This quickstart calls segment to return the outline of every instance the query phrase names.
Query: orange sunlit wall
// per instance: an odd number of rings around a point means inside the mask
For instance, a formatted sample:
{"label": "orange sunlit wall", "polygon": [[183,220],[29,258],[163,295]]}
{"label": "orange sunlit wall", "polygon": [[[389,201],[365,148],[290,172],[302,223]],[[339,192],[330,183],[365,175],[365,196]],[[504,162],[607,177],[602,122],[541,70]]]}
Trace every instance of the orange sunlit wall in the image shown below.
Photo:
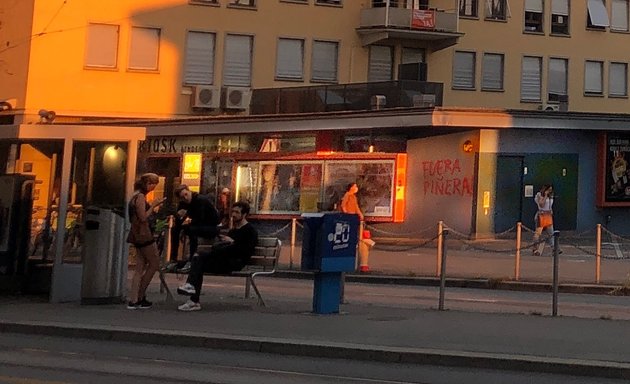
{"label": "orange sunlit wall", "polygon": [[403,222],[405,217],[405,204],[406,182],[407,154],[397,154],[396,159],[395,190],[394,213],[394,222]]}

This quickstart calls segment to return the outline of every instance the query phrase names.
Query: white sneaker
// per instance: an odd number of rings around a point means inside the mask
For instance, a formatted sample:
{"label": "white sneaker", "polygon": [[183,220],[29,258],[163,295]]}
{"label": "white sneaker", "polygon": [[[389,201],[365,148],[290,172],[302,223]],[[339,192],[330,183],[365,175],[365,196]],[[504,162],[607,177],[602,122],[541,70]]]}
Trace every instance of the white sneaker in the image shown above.
{"label": "white sneaker", "polygon": [[194,295],[196,291],[194,287],[190,283],[186,283],[176,289],[178,294],[183,295],[189,296]]}
{"label": "white sneaker", "polygon": [[187,301],[187,302],[179,306],[178,305],[178,310],[183,311],[197,311],[201,310],[201,306],[200,303],[196,303],[190,300]]}

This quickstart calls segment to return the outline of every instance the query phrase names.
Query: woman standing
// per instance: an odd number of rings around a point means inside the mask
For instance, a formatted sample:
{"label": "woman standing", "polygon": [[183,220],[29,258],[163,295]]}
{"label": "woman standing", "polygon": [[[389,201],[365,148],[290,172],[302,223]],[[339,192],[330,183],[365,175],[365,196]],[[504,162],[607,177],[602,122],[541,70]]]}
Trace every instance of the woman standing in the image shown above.
{"label": "woman standing", "polygon": [[131,223],[131,230],[127,241],[131,243],[136,249],[136,264],[129,294],[128,309],[143,309],[152,307],[152,303],[146,299],[146,291],[148,286],[159,266],[159,256],[149,219],[154,208],[163,203],[165,199],[154,200],[150,205],[146,199],[146,194],[154,190],[157,185],[159,180],[158,175],[151,173],[147,173],[142,175],[135,185],[136,190],[129,203],[129,215]]}
{"label": "woman standing", "polygon": [[359,190],[356,183],[350,183],[342,199],[341,204],[341,211],[345,213],[353,214],[357,214],[359,216],[359,220],[362,221],[364,220],[364,216],[360,209],[357,198],[356,194]]}
{"label": "woman standing", "polygon": [[[552,209],[554,201],[553,192],[553,186],[545,184],[541,187],[540,191],[536,194],[534,199],[538,209],[535,215],[536,229],[534,236],[534,242],[539,241],[540,236],[544,230],[550,238],[547,241],[553,250],[554,244],[554,239],[553,235],[554,231],[553,222],[553,211]],[[533,252],[535,256],[540,256],[544,250],[545,242],[540,242],[537,247]]]}

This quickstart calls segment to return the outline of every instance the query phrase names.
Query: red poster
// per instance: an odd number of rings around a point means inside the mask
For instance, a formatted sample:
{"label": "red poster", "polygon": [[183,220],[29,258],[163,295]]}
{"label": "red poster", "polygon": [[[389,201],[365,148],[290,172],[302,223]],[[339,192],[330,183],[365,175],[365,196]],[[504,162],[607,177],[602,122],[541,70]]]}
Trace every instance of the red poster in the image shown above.
{"label": "red poster", "polygon": [[427,29],[435,29],[435,12],[432,10],[412,10],[412,28]]}

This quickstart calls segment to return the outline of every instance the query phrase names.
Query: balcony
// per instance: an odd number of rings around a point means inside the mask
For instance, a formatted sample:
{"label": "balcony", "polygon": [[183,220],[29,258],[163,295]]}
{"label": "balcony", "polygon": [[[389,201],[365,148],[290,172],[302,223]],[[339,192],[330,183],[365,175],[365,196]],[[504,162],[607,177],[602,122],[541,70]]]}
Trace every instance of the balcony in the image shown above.
{"label": "balcony", "polygon": [[362,9],[360,26],[357,30],[363,45],[380,44],[405,40],[422,41],[435,50],[443,49],[456,44],[459,37],[464,35],[458,31],[458,12],[448,12],[437,9],[428,9],[424,10],[393,7],[388,6]]}
{"label": "balcony", "polygon": [[319,86],[259,89],[253,90],[250,111],[251,115],[307,113],[345,111],[359,111],[407,107],[428,107],[441,106],[443,101],[443,83],[438,83],[407,80]]}

